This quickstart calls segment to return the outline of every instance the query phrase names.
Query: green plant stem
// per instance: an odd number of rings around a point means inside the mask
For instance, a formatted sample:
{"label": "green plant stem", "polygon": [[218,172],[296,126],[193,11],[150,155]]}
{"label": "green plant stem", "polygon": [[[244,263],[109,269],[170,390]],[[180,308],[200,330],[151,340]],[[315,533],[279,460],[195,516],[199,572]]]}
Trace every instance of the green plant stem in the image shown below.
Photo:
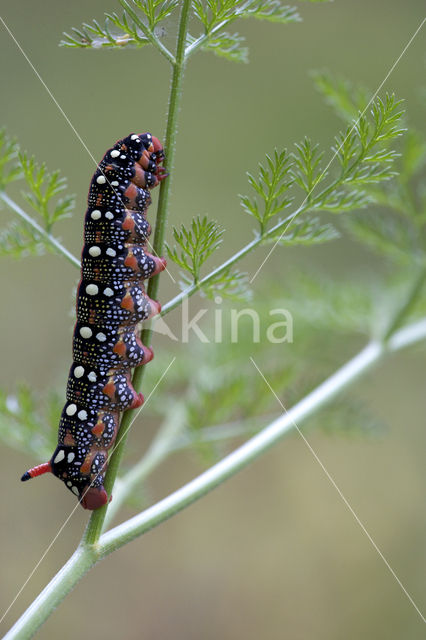
{"label": "green plant stem", "polygon": [[166,520],[209,492],[242,469],[279,441],[286,434],[318,410],[377,363],[386,350],[383,344],[372,342],[334,374],[298,403],[230,454],[196,478],[154,505],[132,518],[103,534],[99,541],[99,551],[102,556],[112,552]]}
{"label": "green plant stem", "polygon": [[135,23],[146,37],[161,53],[172,65],[175,64],[175,58],[172,53],[168,50],[156,36],[150,28],[141,21],[138,15],[134,12],[132,8],[126,0],[119,0],[120,3],[125,10],[132,18]]}
{"label": "green plant stem", "polygon": [[262,419],[260,416],[256,418],[238,420],[225,424],[212,426],[201,429],[197,435],[191,435],[187,433],[180,433],[184,425],[179,414],[179,408],[174,405],[172,414],[169,419],[157,433],[151,445],[138,462],[123,476],[117,479],[114,488],[114,498],[108,509],[104,523],[104,530],[108,529],[111,522],[122,506],[125,501],[137,491],[141,484],[149,475],[154,470],[172,454],[187,449],[196,443],[203,442],[221,442],[243,436],[247,436],[257,432]]}
{"label": "green plant stem", "polygon": [[41,593],[36,598],[17,622],[9,631],[4,638],[26,640],[32,637],[75,585],[96,562],[98,557],[95,551],[87,547],[79,547]]}
{"label": "green plant stem", "polygon": [[216,277],[220,275],[231,266],[243,258],[255,248],[259,246],[269,238],[273,237],[278,231],[285,230],[288,224],[306,210],[307,206],[303,206],[272,227],[262,235],[258,235],[255,239],[248,243],[232,256],[205,276],[177,295],[163,306],[160,315],[163,316],[182,304],[183,300],[190,297],[204,286],[214,281]]}
{"label": "green plant stem", "polygon": [[46,241],[50,244],[70,262],[80,270],[80,261],[64,247],[64,246],[42,227],[28,214],[3,191],[0,191],[0,199],[17,214],[28,224]]}
{"label": "green plant stem", "polygon": [[[184,0],[182,6],[177,39],[176,60],[174,64],[170,94],[165,143],[166,156],[165,167],[170,170],[174,167],[175,146],[177,133],[177,121],[181,96],[185,64],[185,44],[191,5],[190,0]],[[125,449],[128,433],[133,416],[132,410],[124,412],[117,438],[117,444],[110,459],[104,485],[107,492],[111,496],[112,490]],[[167,223],[168,206],[171,183],[171,175],[161,183],[153,246],[153,252],[160,256],[163,252],[165,231]],[[83,539],[86,544],[95,544],[101,534],[108,504],[93,513],[91,517]],[[136,367],[132,381],[135,391],[140,391],[145,367]],[[150,280],[148,288],[148,296],[154,300],[158,296],[159,279],[156,275]],[[151,345],[152,332],[149,328],[142,331],[142,341],[147,346]]]}
{"label": "green plant stem", "polygon": [[61,601],[80,579],[97,561],[176,514],[223,482],[265,452],[285,435],[323,407],[337,395],[364,375],[388,355],[413,345],[426,339],[426,318],[398,330],[387,342],[371,342],[356,355],[292,408],[271,423],[240,447],[205,472],[164,499],[122,524],[103,534],[96,546],[82,544],[67,563],[45,588],[38,597],[5,636],[3,640],[29,640]]}
{"label": "green plant stem", "polygon": [[186,47],[185,56],[187,58],[194,53],[205,44],[208,40],[222,29],[228,25],[233,19],[236,19],[236,16],[231,19],[226,19],[224,20],[206,33],[202,35]]}
{"label": "green plant stem", "polygon": [[195,40],[190,44],[186,47],[185,54],[186,59],[200,48],[213,36],[229,25],[231,23],[240,17],[240,15],[254,2],[251,0],[249,0],[240,7],[234,9],[234,13],[229,17],[224,19]]}

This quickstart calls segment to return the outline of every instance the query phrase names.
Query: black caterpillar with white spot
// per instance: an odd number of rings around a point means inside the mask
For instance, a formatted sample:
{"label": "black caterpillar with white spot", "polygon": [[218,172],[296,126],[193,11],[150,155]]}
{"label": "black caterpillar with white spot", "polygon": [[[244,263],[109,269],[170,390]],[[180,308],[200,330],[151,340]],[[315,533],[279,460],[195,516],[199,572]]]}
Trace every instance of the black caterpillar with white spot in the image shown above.
{"label": "black caterpillar with white spot", "polygon": [[135,391],[131,383],[131,368],[150,362],[153,352],[141,343],[138,324],[161,311],[159,303],[149,299],[145,292],[143,281],[163,270],[166,266],[165,259],[153,256],[145,250],[151,228],[146,219],[146,212],[151,200],[149,189],[153,188],[167,175],[161,164],[164,158],[163,148],[158,139],[148,133],[130,135],[119,141],[107,152],[97,168],[91,182],[85,221],[81,274],[76,303],[77,318],[73,339],[73,361],[69,375],[66,395],[67,399],[59,424],[58,445],[50,461],[28,470],[22,477],[23,482],[49,471],[60,478],[79,499],[83,507],[92,510],[99,508],[109,500],[103,485],[109,450],[115,442],[121,412],[128,408],[135,408],[143,404],[143,396]]}

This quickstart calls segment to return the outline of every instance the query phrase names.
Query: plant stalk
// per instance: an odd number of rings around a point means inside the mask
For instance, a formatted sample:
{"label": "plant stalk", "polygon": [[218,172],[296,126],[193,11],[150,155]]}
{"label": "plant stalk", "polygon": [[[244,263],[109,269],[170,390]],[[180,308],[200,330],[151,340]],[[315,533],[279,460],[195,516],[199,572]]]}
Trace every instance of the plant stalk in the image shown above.
{"label": "plant stalk", "polygon": [[[173,68],[165,142],[166,157],[164,166],[171,171],[174,165],[175,147],[177,132],[177,121],[180,103],[185,65],[185,47],[191,4],[190,0],[184,0],[181,11],[177,40],[176,59]],[[104,486],[110,496],[124,452],[133,412],[128,409],[123,415],[119,431],[117,435],[117,444],[110,458]],[[163,251],[165,233],[167,222],[168,207],[172,175],[165,180],[161,182],[153,245],[154,254],[161,255]],[[93,513],[90,520],[83,539],[86,544],[95,544],[101,534],[108,504]],[[136,368],[133,376],[132,383],[136,391],[140,392],[145,367],[141,366]],[[150,298],[156,299],[159,286],[159,279],[158,275],[150,279],[147,293]],[[149,328],[142,331],[142,342],[147,346],[151,345],[152,332]]]}
{"label": "plant stalk", "polygon": [[96,563],[97,557],[92,549],[79,547],[45,588],[37,597],[15,624],[4,637],[3,640],[27,640],[33,637],[37,631],[88,570]]}
{"label": "plant stalk", "polygon": [[243,258],[255,248],[259,246],[269,238],[273,237],[278,231],[285,230],[288,225],[308,207],[301,207],[285,218],[277,223],[262,235],[258,235],[227,260],[213,270],[208,274],[177,295],[162,306],[160,316],[163,316],[182,304],[183,300],[190,297],[204,286],[214,281],[216,277],[220,275],[230,267]]}
{"label": "plant stalk", "polygon": [[162,43],[156,36],[154,32],[145,24],[133,10],[132,8],[126,0],[119,0],[120,3],[125,10],[132,18],[136,26],[137,25],[154,47],[156,47],[165,58],[173,65],[175,62],[175,58],[171,53]]}
{"label": "plant stalk", "polygon": [[103,557],[163,522],[235,474],[275,444],[287,433],[301,424],[309,417],[328,403],[337,395],[376,365],[387,355],[426,339],[426,319],[398,330],[387,342],[373,341],[299,402],[233,452],[205,472],[164,499],[122,524],[103,534],[99,541],[99,553]]}
{"label": "plant stalk", "polygon": [[354,357],[287,412],[272,422],[259,433],[207,471],[167,497],[126,522],[103,534],[100,538],[96,546],[81,545],[66,564],[45,588],[38,597],[5,636],[4,640],[27,640],[32,637],[66,595],[96,562],[115,550],[163,522],[195,501],[236,473],[268,449],[296,426],[300,426],[304,421],[381,361],[387,355],[408,347],[426,339],[426,318],[397,330],[387,342],[371,342]]}

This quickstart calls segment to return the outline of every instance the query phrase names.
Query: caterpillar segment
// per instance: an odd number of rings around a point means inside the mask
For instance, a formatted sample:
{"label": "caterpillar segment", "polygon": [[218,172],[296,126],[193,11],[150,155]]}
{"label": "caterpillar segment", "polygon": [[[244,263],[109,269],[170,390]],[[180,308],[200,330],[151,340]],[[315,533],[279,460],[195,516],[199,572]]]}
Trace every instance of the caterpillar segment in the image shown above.
{"label": "caterpillar segment", "polygon": [[152,229],[145,216],[151,200],[150,191],[168,176],[163,166],[164,153],[160,140],[148,133],[130,135],[119,141],[104,155],[91,180],[85,217],[81,277],[77,292],[76,311],[77,318],[73,336],[73,360],[68,379],[65,404],[60,418],[57,447],[49,461],[28,470],[21,479],[25,481],[46,473],[52,473],[64,482],[85,509],[94,510],[106,504],[109,498],[103,485],[108,463],[108,452],[114,445],[122,411],[143,405],[143,396],[134,389],[131,382],[131,369],[146,364],[153,358],[153,351],[142,344],[139,335],[139,323],[159,313],[161,305],[146,295],[144,281],[166,269],[166,260],[148,253],[145,246]]}

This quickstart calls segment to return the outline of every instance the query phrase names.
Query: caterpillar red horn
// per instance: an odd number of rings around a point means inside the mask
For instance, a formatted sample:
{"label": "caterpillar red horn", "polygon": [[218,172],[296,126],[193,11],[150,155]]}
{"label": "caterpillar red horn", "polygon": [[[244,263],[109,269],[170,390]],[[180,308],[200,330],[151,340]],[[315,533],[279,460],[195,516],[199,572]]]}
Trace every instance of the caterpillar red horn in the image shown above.
{"label": "caterpillar red horn", "polygon": [[152,351],[140,342],[138,324],[158,313],[161,307],[157,301],[150,300],[145,292],[144,280],[165,270],[166,261],[149,253],[145,248],[151,229],[146,219],[146,212],[151,201],[150,190],[167,176],[163,167],[164,153],[160,140],[148,133],[130,135],[119,141],[104,155],[91,180],[85,222],[81,274],[76,303],[77,320],[73,337],[73,360],[68,379],[65,405],[60,420],[57,446],[50,461],[28,470],[20,480],[25,481],[48,472],[60,478],[79,499],[84,508],[94,510],[107,503],[108,496],[103,484],[108,462],[108,452],[115,442],[121,411],[142,405],[143,396],[135,391],[131,383],[131,368],[148,363],[153,357]]}

